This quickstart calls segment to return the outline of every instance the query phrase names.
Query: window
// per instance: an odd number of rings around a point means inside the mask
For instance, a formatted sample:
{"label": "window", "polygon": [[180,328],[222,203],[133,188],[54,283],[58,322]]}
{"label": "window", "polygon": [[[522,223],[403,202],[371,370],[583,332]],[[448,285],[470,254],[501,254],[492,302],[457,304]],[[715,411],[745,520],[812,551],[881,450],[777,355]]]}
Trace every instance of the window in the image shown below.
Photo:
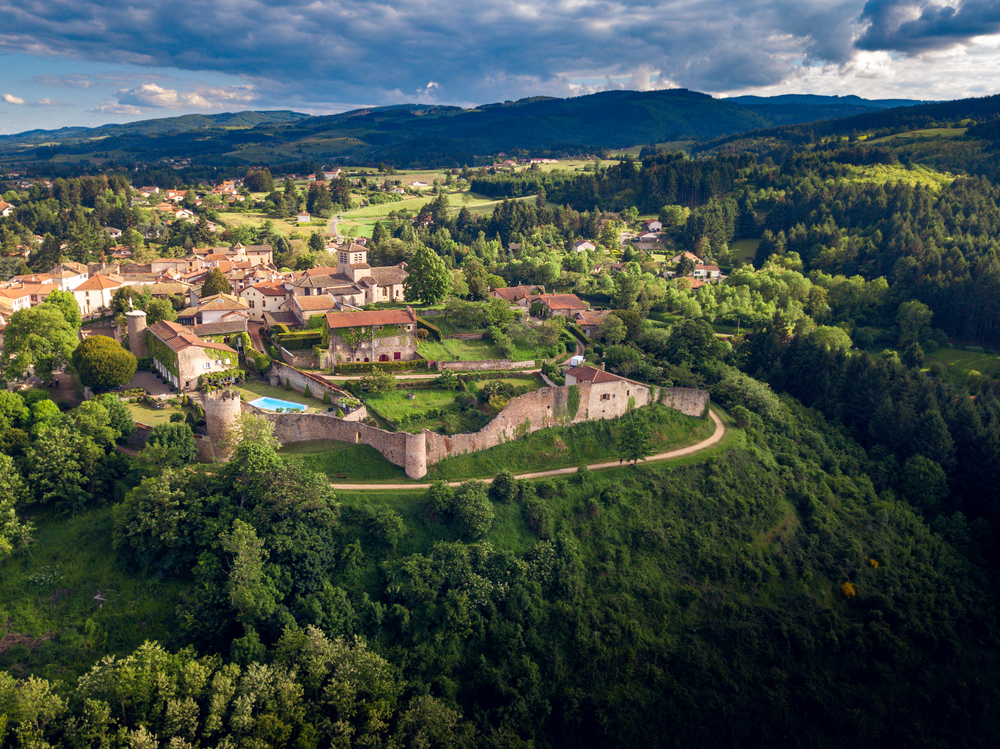
{"label": "window", "polygon": [[600,399],[602,401],[610,400],[611,399],[611,395],[607,393],[603,393],[605,394],[601,394]]}
{"label": "window", "polygon": [[255,302],[254,300],[250,300],[249,303],[250,308],[253,309],[255,308]]}
{"label": "window", "polygon": [[207,370],[211,369],[211,362],[205,362],[203,366],[204,369]]}
{"label": "window", "polygon": [[394,360],[400,360],[401,358],[401,352],[396,351],[398,352],[394,352],[393,357]]}

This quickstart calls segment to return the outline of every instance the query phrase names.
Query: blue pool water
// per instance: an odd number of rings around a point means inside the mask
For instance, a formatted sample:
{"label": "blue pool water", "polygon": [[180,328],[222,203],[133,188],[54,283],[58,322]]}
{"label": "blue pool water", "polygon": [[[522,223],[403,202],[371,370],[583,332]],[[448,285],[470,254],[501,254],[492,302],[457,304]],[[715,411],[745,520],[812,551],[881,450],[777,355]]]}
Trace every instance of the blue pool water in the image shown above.
{"label": "blue pool water", "polygon": [[274,411],[279,408],[286,410],[305,411],[307,406],[279,399],[268,397],[262,397],[250,402],[250,405],[260,408]]}

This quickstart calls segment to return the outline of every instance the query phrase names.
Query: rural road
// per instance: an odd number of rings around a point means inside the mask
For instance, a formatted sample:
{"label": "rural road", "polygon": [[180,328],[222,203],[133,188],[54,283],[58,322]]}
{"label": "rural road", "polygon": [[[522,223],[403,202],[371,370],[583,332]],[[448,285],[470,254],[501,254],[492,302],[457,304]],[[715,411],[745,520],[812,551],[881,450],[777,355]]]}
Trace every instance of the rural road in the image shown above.
{"label": "rural road", "polygon": [[[650,462],[675,459],[699,452],[720,442],[725,434],[725,426],[716,413],[710,409],[709,414],[715,426],[714,433],[701,442],[685,447],[672,450],[649,457],[643,462]],[[330,483],[334,489],[349,491],[377,491],[419,489],[427,489],[432,485],[428,483],[359,484]],[[533,479],[578,473],[578,466],[516,475],[517,479]],[[588,470],[599,470],[619,467],[623,464],[609,461],[587,465]],[[462,481],[451,481],[448,486],[456,487],[461,485]],[[491,484],[492,478],[480,479],[487,484]]]}

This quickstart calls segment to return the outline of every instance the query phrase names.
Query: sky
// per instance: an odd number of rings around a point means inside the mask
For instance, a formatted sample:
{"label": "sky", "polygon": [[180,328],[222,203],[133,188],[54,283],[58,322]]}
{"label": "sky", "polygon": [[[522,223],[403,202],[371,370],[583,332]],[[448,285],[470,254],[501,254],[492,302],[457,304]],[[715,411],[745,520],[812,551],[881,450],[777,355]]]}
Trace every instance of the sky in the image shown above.
{"label": "sky", "polygon": [[539,95],[569,97],[615,88],[643,90],[682,87],[717,95],[803,93],[936,100],[1000,93],[1000,0],[413,0],[96,0],[0,0],[0,134],[73,126],[90,126],[188,114],[283,109],[319,115],[400,102],[473,106]]}

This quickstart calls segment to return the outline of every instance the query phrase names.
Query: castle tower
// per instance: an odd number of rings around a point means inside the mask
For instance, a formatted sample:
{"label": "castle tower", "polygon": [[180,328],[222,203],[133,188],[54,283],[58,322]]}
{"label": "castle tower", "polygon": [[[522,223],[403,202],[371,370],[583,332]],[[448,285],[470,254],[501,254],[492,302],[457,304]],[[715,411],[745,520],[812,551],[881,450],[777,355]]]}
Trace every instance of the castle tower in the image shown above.
{"label": "castle tower", "polygon": [[138,358],[146,358],[150,356],[147,334],[146,312],[139,310],[134,310],[126,313],[129,345],[131,352]]}
{"label": "castle tower", "polygon": [[209,437],[215,449],[216,458],[223,461],[228,457],[223,450],[222,443],[229,430],[236,422],[242,411],[242,406],[239,393],[232,390],[224,390],[209,393],[205,395],[204,404],[206,423]]}
{"label": "castle tower", "polygon": [[415,479],[423,478],[427,472],[427,450],[426,439],[423,433],[419,434],[407,434],[405,448],[405,464],[404,469],[408,477]]}

